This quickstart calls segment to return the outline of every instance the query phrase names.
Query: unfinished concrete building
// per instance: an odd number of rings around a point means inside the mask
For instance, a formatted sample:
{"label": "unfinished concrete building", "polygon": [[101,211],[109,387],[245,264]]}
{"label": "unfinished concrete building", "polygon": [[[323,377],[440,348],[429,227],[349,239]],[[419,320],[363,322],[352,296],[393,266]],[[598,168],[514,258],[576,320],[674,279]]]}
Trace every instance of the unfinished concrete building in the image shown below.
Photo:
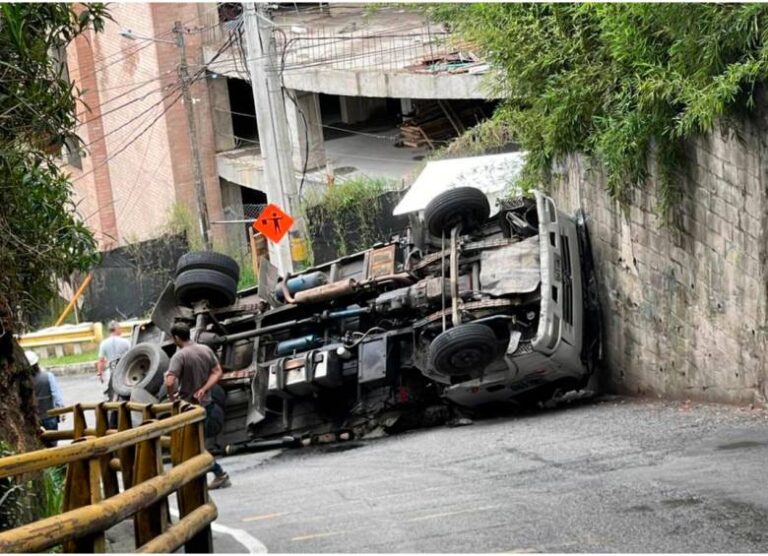
{"label": "unfinished concrete building", "polygon": [[[361,5],[325,4],[281,4],[271,12],[280,81],[285,89],[285,102],[294,168],[305,192],[358,174],[402,180],[418,169],[426,154],[492,114],[494,101],[486,85],[487,64],[450,35],[445,29],[430,22],[422,12],[400,6],[371,9]],[[241,4],[219,4],[219,11],[207,10],[203,22],[203,56],[213,79],[208,79],[216,147],[216,163],[222,187],[240,187],[244,198],[255,199],[267,188],[248,68]]]}

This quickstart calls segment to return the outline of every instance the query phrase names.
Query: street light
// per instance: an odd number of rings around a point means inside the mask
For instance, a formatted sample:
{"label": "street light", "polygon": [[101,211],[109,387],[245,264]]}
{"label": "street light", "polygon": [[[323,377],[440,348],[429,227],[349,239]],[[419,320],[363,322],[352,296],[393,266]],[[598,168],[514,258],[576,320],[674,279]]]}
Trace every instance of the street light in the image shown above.
{"label": "street light", "polygon": [[120,32],[120,36],[130,40],[147,40],[157,42],[168,43],[176,45],[177,41],[172,40],[160,39],[152,37],[146,37],[135,34],[131,29],[127,29]]}

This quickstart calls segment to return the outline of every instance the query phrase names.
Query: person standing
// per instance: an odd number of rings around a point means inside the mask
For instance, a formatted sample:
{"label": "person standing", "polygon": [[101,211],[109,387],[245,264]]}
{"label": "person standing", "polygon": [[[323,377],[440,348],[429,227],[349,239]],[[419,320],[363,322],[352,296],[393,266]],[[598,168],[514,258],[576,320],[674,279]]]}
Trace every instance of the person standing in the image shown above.
{"label": "person standing", "polygon": [[[215,353],[207,346],[191,341],[189,325],[183,323],[176,323],[170,328],[174,342],[178,348],[171,359],[165,377],[165,383],[169,397],[172,401],[179,398],[189,403],[202,405],[206,411],[205,427],[205,437],[215,436],[221,428],[221,418],[219,406],[213,402],[211,391],[220,379],[222,370]],[[215,460],[213,466],[214,479],[207,487],[212,490],[231,486],[229,476]]]}
{"label": "person standing", "polygon": [[104,393],[108,401],[112,400],[113,394],[110,378],[111,372],[119,360],[130,348],[130,342],[121,336],[122,332],[120,326],[116,321],[112,320],[108,325],[110,335],[100,343],[97,365],[97,375],[101,384],[107,383],[107,388]]}
{"label": "person standing", "polygon": [[[25,351],[25,355],[30,365],[37,404],[37,411],[38,417],[44,429],[49,430],[58,430],[59,416],[48,416],[47,411],[54,408],[64,407],[63,397],[56,378],[54,374],[40,368],[39,363],[39,357],[34,351]],[[47,447],[55,447],[57,443],[56,441],[43,441]]]}

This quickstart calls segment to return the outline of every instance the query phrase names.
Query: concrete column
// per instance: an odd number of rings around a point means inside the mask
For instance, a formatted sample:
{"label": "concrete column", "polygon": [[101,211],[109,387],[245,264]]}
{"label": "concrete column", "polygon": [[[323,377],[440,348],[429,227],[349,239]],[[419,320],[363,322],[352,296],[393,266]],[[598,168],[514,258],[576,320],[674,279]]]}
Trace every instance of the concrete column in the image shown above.
{"label": "concrete column", "polygon": [[342,122],[349,124],[357,123],[367,120],[376,112],[386,110],[386,98],[340,96],[341,116]]}
{"label": "concrete column", "polygon": [[[294,167],[298,170],[302,170],[304,166],[304,158],[308,155],[307,169],[311,170],[325,165],[325,153],[321,113],[318,93],[305,92],[294,90],[290,92],[296,103],[285,95],[285,104],[292,149],[292,156]],[[309,149],[307,153],[307,138],[309,142]]]}
{"label": "concrete column", "polygon": [[214,138],[216,153],[235,149],[235,140],[233,130],[231,114],[230,115],[231,108],[227,83],[227,78],[220,76],[218,78],[207,80],[209,93],[211,101],[211,117],[214,133]]}
{"label": "concrete column", "polygon": [[400,98],[401,106],[401,112],[403,116],[410,114],[414,108],[413,104],[413,100],[409,98]]}

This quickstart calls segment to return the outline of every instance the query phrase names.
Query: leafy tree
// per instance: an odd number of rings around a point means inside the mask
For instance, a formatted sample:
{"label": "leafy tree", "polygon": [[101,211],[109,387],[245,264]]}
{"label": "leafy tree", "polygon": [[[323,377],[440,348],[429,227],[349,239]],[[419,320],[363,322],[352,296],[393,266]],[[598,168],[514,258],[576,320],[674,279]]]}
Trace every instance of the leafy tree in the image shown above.
{"label": "leafy tree", "polygon": [[34,393],[21,348],[13,339],[14,325],[50,299],[54,292],[54,278],[88,267],[96,260],[96,245],[91,234],[75,213],[69,179],[56,164],[55,153],[60,153],[66,139],[75,139],[77,91],[67,78],[60,59],[63,49],[80,34],[89,29],[101,30],[108,16],[102,4],[79,5],[46,3],[0,4],[0,393],[0,412],[3,422],[0,432],[0,442],[7,442],[16,452],[39,448],[36,436],[37,422]]}
{"label": "leafy tree", "polygon": [[517,140],[530,152],[523,185],[547,181],[552,162],[564,154],[581,152],[604,164],[610,192],[620,199],[631,187],[641,185],[646,177],[648,153],[655,148],[663,212],[668,213],[676,198],[675,173],[683,161],[684,139],[712,130],[717,123],[753,109],[756,87],[768,74],[768,5],[753,4],[497,4],[431,5],[430,13],[475,44],[501,73],[494,85],[506,100],[495,116],[510,125]]}
{"label": "leafy tree", "polygon": [[75,139],[77,90],[69,80],[60,59],[65,47],[88,29],[101,30],[108,15],[102,4],[76,5],[61,3],[18,3],[0,5],[0,174],[0,308],[4,329],[10,329],[12,315],[23,315],[43,305],[54,294],[54,276],[67,276],[74,270],[88,268],[96,259],[96,245],[91,233],[75,214],[69,179],[57,165],[54,153],[60,153],[66,139]]}

